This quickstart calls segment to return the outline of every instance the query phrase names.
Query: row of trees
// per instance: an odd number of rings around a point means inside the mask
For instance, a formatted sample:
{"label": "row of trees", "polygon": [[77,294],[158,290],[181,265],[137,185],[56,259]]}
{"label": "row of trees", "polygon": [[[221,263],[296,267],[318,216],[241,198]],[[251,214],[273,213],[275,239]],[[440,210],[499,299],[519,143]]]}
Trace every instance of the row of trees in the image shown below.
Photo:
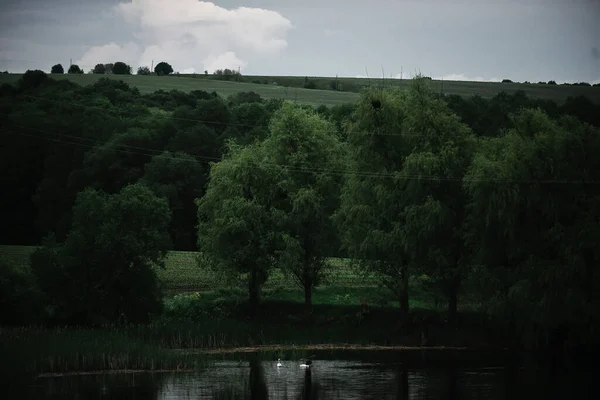
{"label": "row of trees", "polygon": [[[99,63],[89,73],[96,74],[132,75],[132,67],[126,63],[118,61],[118,62],[105,64]],[[165,62],[159,62],[154,69],[155,74],[160,76],[173,74],[173,69],[171,65]],[[76,64],[71,64],[68,70],[68,74],[84,74],[83,70]],[[64,74],[64,67],[60,64],[52,65],[51,72],[53,74]],[[146,66],[140,66],[137,71],[137,75],[151,75],[152,71]]]}
{"label": "row of trees", "polygon": [[[73,322],[141,321],[160,308],[158,285],[150,265],[161,262],[167,249],[200,249],[205,262],[227,277],[247,274],[250,304],[259,307],[261,286],[274,268],[282,268],[304,288],[306,303],[310,306],[312,289],[319,284],[328,257],[343,253],[358,261],[365,271],[375,272],[398,297],[404,315],[408,314],[408,281],[424,273],[447,299],[449,321],[455,320],[460,296],[472,288],[464,283],[476,281],[490,313],[512,324],[521,333],[537,339],[565,324],[579,341],[590,341],[598,324],[594,291],[598,289],[597,252],[594,244],[598,237],[597,195],[600,167],[594,157],[599,145],[597,128],[572,116],[569,103],[553,106],[520,96],[499,95],[494,100],[441,98],[428,91],[424,81],[416,79],[408,92],[373,89],[364,92],[356,105],[316,108],[273,100],[265,101],[254,93],[241,93],[224,100],[215,93],[164,91],[143,95],[121,82],[105,79],[83,88],[66,81],[52,81],[42,72],[28,72],[16,87],[1,86],[0,106],[5,145],[2,158],[7,190],[2,219],[15,228],[2,242],[39,244],[39,236],[53,235],[33,259],[33,269],[57,320]],[[582,120],[597,118],[583,109]],[[541,109],[547,106],[556,116]]]}

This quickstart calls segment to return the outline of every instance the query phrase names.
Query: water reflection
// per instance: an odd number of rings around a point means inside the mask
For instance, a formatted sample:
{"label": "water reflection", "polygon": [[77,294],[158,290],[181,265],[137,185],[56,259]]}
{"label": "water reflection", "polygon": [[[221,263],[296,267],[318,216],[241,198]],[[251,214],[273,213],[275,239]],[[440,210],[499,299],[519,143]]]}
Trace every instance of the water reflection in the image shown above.
{"label": "water reflection", "polygon": [[46,378],[38,380],[36,399],[67,399],[71,398],[102,399],[284,399],[362,399],[497,399],[513,397],[506,389],[515,388],[515,384],[506,379],[512,374],[502,368],[488,368],[468,369],[460,368],[410,370],[404,365],[389,365],[352,361],[338,361],[315,360],[310,369],[301,369],[298,361],[282,361],[282,366],[278,368],[275,361],[264,361],[254,358],[247,362],[216,362],[210,369],[193,373],[108,375]]}

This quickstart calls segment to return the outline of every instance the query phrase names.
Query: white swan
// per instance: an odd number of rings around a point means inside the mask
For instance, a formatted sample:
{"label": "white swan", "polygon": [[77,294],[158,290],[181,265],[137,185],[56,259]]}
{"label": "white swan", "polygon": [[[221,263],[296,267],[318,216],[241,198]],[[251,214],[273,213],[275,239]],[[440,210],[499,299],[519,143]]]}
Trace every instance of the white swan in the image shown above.
{"label": "white swan", "polygon": [[276,365],[277,367],[281,367],[282,366],[282,362],[281,364],[279,357]]}
{"label": "white swan", "polygon": [[312,363],[312,361],[310,360],[308,360],[306,361],[301,364],[300,365],[301,368],[310,368],[310,367]]}

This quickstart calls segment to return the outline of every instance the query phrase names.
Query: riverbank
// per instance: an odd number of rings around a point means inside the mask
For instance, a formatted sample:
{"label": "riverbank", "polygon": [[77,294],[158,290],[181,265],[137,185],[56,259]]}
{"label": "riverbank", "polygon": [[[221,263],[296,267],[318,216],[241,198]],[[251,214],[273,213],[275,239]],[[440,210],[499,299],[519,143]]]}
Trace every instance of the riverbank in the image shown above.
{"label": "riverbank", "polygon": [[[512,345],[502,331],[492,326],[485,315],[469,304],[465,302],[460,310],[457,328],[451,328],[445,321],[443,309],[435,307],[435,301],[426,294],[412,296],[410,319],[400,324],[400,313],[395,300],[376,288],[355,288],[329,287],[315,290],[312,313],[308,314],[299,290],[277,289],[265,291],[259,313],[251,320],[244,290],[224,289],[209,292],[180,294],[166,298],[163,314],[148,325],[106,326],[94,329],[70,328],[28,328],[0,329],[0,338],[3,350],[2,363],[5,370],[30,376],[127,370],[144,371],[185,371],[203,366],[208,358],[228,356],[239,358],[242,353],[264,353],[271,357],[285,354],[298,358],[313,352],[363,351],[392,352],[458,352],[471,350],[502,351]],[[424,328],[428,333],[424,344]]]}

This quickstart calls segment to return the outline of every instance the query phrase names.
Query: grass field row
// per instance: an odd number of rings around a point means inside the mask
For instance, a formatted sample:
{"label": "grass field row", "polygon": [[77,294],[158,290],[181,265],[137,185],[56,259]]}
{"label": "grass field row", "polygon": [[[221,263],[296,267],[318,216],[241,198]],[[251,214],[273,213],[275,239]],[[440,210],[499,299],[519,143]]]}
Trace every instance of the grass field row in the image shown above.
{"label": "grass field row", "polygon": [[[81,74],[75,75],[65,74],[63,75],[52,75],[52,78],[57,80],[66,79],[83,86],[90,85],[104,77],[122,80],[126,83],[139,89],[141,93],[149,93],[159,90],[178,90],[188,92],[195,90],[214,91],[224,97],[241,92],[253,91],[266,99],[281,99],[310,104],[317,106],[322,104],[329,105],[335,105],[348,103],[356,101],[359,95],[355,93],[349,93],[324,90],[314,90],[298,88],[287,88],[283,86],[224,81],[168,76],[154,76]],[[0,84],[7,83],[14,84],[21,78],[22,74],[0,74]]]}
{"label": "grass field row", "polygon": [[[167,256],[165,269],[159,269],[156,273],[168,292],[174,292],[199,291],[215,289],[223,286],[222,281],[213,271],[208,268],[200,267],[197,260],[198,253],[193,252],[171,251]],[[349,260],[341,259],[330,259],[332,267],[327,273],[326,286],[346,286],[350,287],[373,286],[378,285],[375,277],[365,277],[359,273]],[[0,257],[7,259],[9,263],[26,269],[29,264],[29,257],[36,248],[35,246],[0,246]],[[285,288],[296,288],[296,284],[279,270],[274,270],[265,286],[266,289]],[[238,286],[245,287],[244,283],[240,281]]]}
{"label": "grass field row", "polygon": [[[52,75],[52,79],[67,79],[80,85],[89,85],[104,77],[122,80],[130,85],[137,87],[142,93],[149,93],[160,89],[167,90],[177,89],[186,92],[194,90],[214,91],[225,97],[238,92],[254,91],[267,99],[275,98],[317,105],[336,105],[357,101],[359,93],[309,89],[301,88],[305,77],[267,76],[244,76],[245,81],[260,81],[277,82],[277,84],[260,84],[243,82],[221,81],[215,79],[169,76],[107,75],[83,74],[65,74],[63,75]],[[570,86],[538,84],[459,81],[443,81],[431,80],[431,88],[435,93],[453,94],[464,96],[479,95],[484,98],[490,98],[502,91],[513,93],[522,89],[528,97],[552,100],[560,103],[570,96],[585,96],[596,103],[600,103],[600,87]],[[338,78],[339,83],[359,87],[372,85],[402,88],[407,88],[411,80],[371,78]],[[7,83],[14,84],[23,74],[0,74],[0,84]],[[313,81],[330,81],[336,78],[325,77],[308,78]]]}

